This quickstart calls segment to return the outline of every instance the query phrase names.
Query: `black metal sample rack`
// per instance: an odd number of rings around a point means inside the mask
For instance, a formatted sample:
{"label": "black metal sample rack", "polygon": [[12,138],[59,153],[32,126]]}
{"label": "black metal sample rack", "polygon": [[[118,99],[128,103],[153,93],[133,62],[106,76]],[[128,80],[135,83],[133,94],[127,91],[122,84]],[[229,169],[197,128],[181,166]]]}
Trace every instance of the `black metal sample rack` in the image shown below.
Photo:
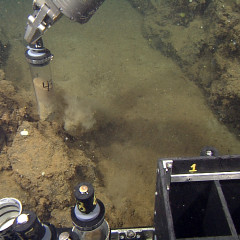
{"label": "black metal sample rack", "polygon": [[240,156],[206,156],[191,158],[184,158],[162,159],[158,161],[156,190],[155,195],[155,214],[154,218],[155,226],[155,239],[164,240],[186,239],[203,240],[228,239],[239,239],[240,231]]}

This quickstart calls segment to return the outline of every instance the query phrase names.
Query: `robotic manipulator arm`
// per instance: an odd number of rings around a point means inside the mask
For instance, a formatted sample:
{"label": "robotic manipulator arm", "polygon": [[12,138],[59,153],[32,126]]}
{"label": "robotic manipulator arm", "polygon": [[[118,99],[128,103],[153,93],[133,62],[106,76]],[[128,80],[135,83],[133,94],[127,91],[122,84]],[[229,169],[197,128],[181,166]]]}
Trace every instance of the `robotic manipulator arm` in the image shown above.
{"label": "robotic manipulator arm", "polygon": [[86,23],[92,16],[104,1],[105,0],[33,0],[33,7],[34,13],[28,17],[27,27],[24,38],[27,42],[27,43],[31,45],[35,45],[37,41],[41,38],[45,31],[49,28],[63,15],[64,15],[73,20],[82,24]]}
{"label": "robotic manipulator arm", "polygon": [[29,64],[33,82],[36,98],[38,105],[39,118],[44,120],[49,119],[54,115],[54,96],[52,80],[52,76],[49,64],[53,56],[50,51],[43,46],[42,36],[48,28],[49,28],[64,15],[73,20],[82,24],[88,21],[104,1],[105,0],[33,0],[33,8],[34,10],[33,14],[28,17],[28,20],[24,38],[28,44],[25,54],[26,59]]}

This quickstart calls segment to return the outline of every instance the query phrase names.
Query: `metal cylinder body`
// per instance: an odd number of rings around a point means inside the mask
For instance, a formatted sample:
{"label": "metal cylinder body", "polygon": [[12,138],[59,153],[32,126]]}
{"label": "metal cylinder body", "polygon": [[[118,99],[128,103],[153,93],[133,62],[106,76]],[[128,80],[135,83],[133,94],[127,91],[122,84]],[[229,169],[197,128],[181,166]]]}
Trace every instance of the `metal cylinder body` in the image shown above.
{"label": "metal cylinder body", "polygon": [[60,10],[63,14],[72,20],[73,20],[82,24],[86,23],[92,16],[104,1],[105,0],[53,0],[53,2]]}

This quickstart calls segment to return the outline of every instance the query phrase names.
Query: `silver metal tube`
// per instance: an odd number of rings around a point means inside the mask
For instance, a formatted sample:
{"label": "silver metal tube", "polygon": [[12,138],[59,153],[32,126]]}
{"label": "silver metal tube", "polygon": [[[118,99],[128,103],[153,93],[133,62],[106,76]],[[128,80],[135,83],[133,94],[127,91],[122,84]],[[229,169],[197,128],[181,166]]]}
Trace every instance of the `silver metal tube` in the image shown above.
{"label": "silver metal tube", "polygon": [[[0,200],[0,239],[2,236],[6,237],[11,236],[12,233],[11,233],[10,229],[15,219],[21,214],[22,210],[22,206],[21,202],[17,199],[13,198],[4,198]],[[11,239],[11,238],[12,237],[8,238]]]}

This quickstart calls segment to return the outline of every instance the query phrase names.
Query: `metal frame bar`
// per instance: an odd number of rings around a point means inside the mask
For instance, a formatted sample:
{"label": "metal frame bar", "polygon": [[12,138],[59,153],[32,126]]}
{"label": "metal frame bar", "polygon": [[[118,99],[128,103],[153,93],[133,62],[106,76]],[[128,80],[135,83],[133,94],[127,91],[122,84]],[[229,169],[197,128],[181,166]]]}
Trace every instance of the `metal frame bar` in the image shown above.
{"label": "metal frame bar", "polygon": [[233,180],[240,179],[240,171],[238,172],[228,172],[212,173],[208,173],[190,174],[175,174],[171,175],[171,182],[184,182],[201,181],[205,181],[224,180]]}

